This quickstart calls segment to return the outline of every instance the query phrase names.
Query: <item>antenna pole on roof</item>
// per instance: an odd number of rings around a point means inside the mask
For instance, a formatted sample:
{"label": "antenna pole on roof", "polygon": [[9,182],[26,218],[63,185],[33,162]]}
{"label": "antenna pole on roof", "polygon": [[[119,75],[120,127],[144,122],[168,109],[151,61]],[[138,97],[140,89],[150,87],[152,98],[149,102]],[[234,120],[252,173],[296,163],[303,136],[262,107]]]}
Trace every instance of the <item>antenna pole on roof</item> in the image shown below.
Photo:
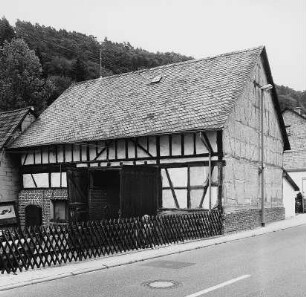
{"label": "antenna pole on roof", "polygon": [[99,76],[102,77],[102,49],[100,44],[99,57]]}

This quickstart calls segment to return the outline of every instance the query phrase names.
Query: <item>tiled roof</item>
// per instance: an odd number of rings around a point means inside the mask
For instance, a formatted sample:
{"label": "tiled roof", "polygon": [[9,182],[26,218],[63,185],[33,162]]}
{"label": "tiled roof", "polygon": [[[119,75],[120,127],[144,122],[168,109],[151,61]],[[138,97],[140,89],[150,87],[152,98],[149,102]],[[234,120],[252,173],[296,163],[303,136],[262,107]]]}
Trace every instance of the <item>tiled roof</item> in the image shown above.
{"label": "tiled roof", "polygon": [[[222,129],[224,124],[235,101],[243,89],[246,81],[250,75],[264,48],[259,47],[251,49],[225,54],[214,57],[177,63],[88,81],[76,84],[64,92],[13,144],[12,148],[64,143],[70,143],[161,134],[198,130]],[[154,77],[157,82],[153,83]]]}
{"label": "tiled roof", "polygon": [[6,144],[18,126],[22,121],[26,115],[29,111],[29,108],[22,108],[24,109],[20,109],[11,111],[0,112],[0,149],[2,149]]}

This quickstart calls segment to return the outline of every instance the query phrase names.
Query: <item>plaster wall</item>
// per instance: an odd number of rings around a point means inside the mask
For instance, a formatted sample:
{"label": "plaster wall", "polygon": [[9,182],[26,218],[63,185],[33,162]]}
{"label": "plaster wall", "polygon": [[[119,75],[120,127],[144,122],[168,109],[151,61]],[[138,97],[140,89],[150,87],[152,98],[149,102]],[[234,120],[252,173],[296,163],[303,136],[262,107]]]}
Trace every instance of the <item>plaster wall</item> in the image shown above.
{"label": "plaster wall", "polygon": [[24,132],[35,120],[35,116],[33,114],[29,113],[27,115],[21,124],[21,132]]}
{"label": "plaster wall", "polygon": [[[306,171],[306,149],[304,150],[289,150],[284,152],[284,166],[285,170],[290,171]],[[306,143],[306,139],[305,137],[305,141]]]}
{"label": "plaster wall", "polygon": [[[260,195],[260,176],[259,172],[260,162],[260,105],[261,91],[258,86],[254,86],[254,80],[261,85],[267,84],[267,78],[261,61],[255,66],[253,74],[249,77],[244,90],[233,108],[224,128],[223,138],[224,158],[226,162],[223,173],[223,204],[225,211],[230,211],[245,208],[259,208],[261,204]],[[279,124],[270,93],[264,92],[264,155],[265,199],[265,207],[282,207],[282,173],[283,151],[283,143]]]}
{"label": "plaster wall", "polygon": [[306,196],[306,170],[304,171],[289,171],[289,173],[290,177],[291,177],[299,188],[301,193],[302,193],[305,198]]}
{"label": "plaster wall", "polygon": [[[147,137],[140,137],[136,139],[119,139],[115,141],[101,141],[93,143],[83,144],[70,144],[45,147],[38,149],[29,151],[21,154],[21,163],[24,165],[43,164],[84,162],[91,161],[102,161],[111,165],[117,161],[126,162],[130,160],[137,162],[137,159],[141,159],[142,164],[147,159],[157,158],[157,141],[156,136],[149,136]],[[209,153],[201,140],[199,133],[185,133],[183,134],[163,135],[159,136],[159,150],[163,161],[169,156],[180,157],[193,157],[198,158],[198,155]],[[217,152],[217,136],[216,132],[208,132],[206,133],[212,147],[213,151]]]}
{"label": "plaster wall", "polygon": [[295,191],[285,178],[283,178],[283,200],[285,211],[285,217],[287,218],[295,216],[295,199],[297,195],[298,191]]}
{"label": "plaster wall", "polygon": [[19,168],[20,159],[15,155],[11,155],[4,151],[3,155],[0,151],[0,202],[7,201],[13,201],[17,200],[18,193],[20,189],[20,185]]}
{"label": "plaster wall", "polygon": [[[9,153],[4,149],[0,151],[0,202],[7,201],[17,201],[19,191],[21,187],[21,181],[19,169],[20,169],[20,159],[19,155],[15,154]],[[11,136],[9,140],[7,145],[19,136],[21,132],[28,128],[28,127],[35,119],[34,115],[28,114],[15,132]]]}

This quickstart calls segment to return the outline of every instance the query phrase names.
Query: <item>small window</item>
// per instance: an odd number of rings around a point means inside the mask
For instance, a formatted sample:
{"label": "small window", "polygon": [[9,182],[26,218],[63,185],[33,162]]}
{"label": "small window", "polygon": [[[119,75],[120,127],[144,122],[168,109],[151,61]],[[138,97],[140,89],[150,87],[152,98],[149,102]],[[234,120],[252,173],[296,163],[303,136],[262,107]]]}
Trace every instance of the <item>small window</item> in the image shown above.
{"label": "small window", "polygon": [[38,173],[36,174],[24,174],[23,177],[23,184],[24,188],[48,188],[49,186],[49,177],[48,173]]}
{"label": "small window", "polygon": [[159,76],[155,76],[151,81],[151,84],[159,83],[162,78],[162,76],[161,75],[157,75]]}
{"label": "small window", "polygon": [[[50,173],[43,173],[27,174],[23,174],[23,188],[50,188],[48,187],[55,188],[66,188],[67,186],[67,177],[66,172],[54,172]],[[50,176],[50,185],[49,182],[49,174]]]}
{"label": "small window", "polygon": [[23,177],[23,187],[26,188],[36,188],[34,181],[31,175],[32,174],[24,174]]}
{"label": "small window", "polygon": [[67,201],[65,200],[53,200],[51,204],[51,220],[54,222],[67,222],[68,217],[67,212]]}
{"label": "small window", "polygon": [[52,188],[59,187],[67,187],[67,183],[66,172],[52,172],[51,175],[51,186]]}

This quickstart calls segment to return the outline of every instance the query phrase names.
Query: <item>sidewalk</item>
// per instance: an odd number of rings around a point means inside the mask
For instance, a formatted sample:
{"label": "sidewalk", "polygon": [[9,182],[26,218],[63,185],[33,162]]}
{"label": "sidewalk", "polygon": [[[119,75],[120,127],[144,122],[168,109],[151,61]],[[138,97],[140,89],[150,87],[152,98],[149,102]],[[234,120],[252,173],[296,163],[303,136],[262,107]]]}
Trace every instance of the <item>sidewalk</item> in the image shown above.
{"label": "sidewalk", "polygon": [[209,239],[192,241],[184,243],[155,248],[141,251],[133,251],[128,253],[78,262],[74,262],[60,266],[51,267],[20,272],[15,275],[13,274],[0,274],[0,291],[2,291],[24,286],[72,276],[95,271],[109,268],[160,257],[168,255],[201,248],[255,236],[282,230],[306,224],[306,214],[299,214],[295,217],[282,221],[272,223],[263,228],[259,228],[223,236],[220,236]]}

